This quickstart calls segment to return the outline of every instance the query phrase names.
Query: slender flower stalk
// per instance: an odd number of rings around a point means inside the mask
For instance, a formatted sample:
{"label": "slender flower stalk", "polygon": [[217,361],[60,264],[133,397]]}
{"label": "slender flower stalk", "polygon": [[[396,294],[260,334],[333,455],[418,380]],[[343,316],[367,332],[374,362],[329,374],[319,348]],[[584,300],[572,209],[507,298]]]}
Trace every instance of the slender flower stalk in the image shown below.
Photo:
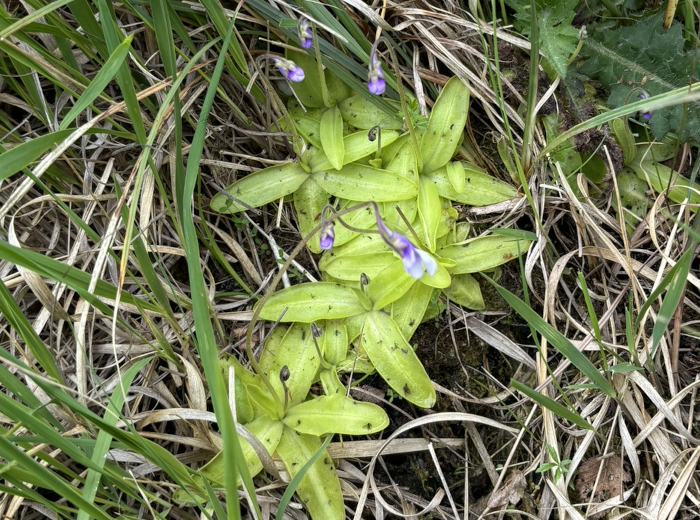
{"label": "slender flower stalk", "polygon": [[374,44],[371,50],[368,77],[368,89],[372,94],[377,95],[383,94],[386,88],[386,83],[384,74],[382,68],[382,64],[378,57],[377,48],[378,44],[382,39],[378,39]]}
{"label": "slender flower stalk", "polygon": [[300,40],[301,47],[305,49],[309,49],[313,44],[313,35],[311,29],[309,25],[309,20],[304,17],[300,17],[298,24],[298,33]]}

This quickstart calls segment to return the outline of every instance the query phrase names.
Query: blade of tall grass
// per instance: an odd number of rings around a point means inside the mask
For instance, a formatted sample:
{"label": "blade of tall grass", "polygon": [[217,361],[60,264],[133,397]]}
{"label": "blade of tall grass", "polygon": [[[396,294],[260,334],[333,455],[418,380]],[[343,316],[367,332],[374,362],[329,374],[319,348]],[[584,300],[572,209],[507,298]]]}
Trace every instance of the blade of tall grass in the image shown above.
{"label": "blade of tall grass", "polygon": [[592,425],[591,425],[577,413],[521,383],[515,379],[511,379],[510,385],[514,388],[527,396],[541,406],[549,410],[556,415],[582,428],[595,431]]}
{"label": "blade of tall grass", "polygon": [[64,383],[63,376],[55,361],[53,356],[26,318],[4,283],[0,279],[0,309],[5,318],[25,342],[30,351],[46,374],[57,382]]}
{"label": "blade of tall grass", "polygon": [[2,164],[2,169],[0,172],[0,182],[22,170],[41,156],[57,143],[70,135],[71,131],[67,130],[63,130],[42,135],[13,147],[8,150],[0,144],[0,164]]}
{"label": "blade of tall grass", "polygon": [[[126,394],[135,377],[144,366],[153,359],[149,357],[136,362],[123,373],[121,380],[114,390],[105,414],[105,421],[115,426],[120,418],[120,411],[126,399]],[[106,455],[110,447],[112,437],[106,430],[102,430],[98,433],[91,460],[100,470],[104,467]],[[89,469],[84,483],[82,495],[87,502],[93,503],[102,477],[102,472],[95,469]],[[81,507],[76,520],[89,520],[90,516],[87,510]]]}
{"label": "blade of tall grass", "polygon": [[63,119],[58,130],[64,130],[68,128],[78,115],[92,103],[104,90],[107,85],[111,82],[117,71],[123,64],[127,57],[131,48],[131,44],[133,37],[129,36],[120,44],[116,48],[107,61],[90,83],[88,87],[83,93]]}
{"label": "blade of tall grass", "polygon": [[571,343],[567,338],[539,316],[532,308],[512,293],[491,280],[487,278],[506,302],[519,314],[525,319],[528,324],[538,332],[577,368],[602,392],[611,397],[615,396],[615,391],[612,385],[590,360]]}
{"label": "blade of tall grass", "polygon": [[[196,344],[210,390],[211,398],[223,442],[224,476],[227,506],[229,518],[240,519],[240,506],[237,492],[239,473],[250,496],[254,500],[255,490],[241,450],[222,374],[218,364],[218,351],[211,321],[211,305],[208,299],[200,265],[199,246],[191,201],[192,201],[199,173],[199,165],[207,132],[207,120],[216,95],[216,91],[224,68],[226,52],[222,52],[218,59],[204,100],[188,157],[182,200],[177,201],[184,237],[183,246],[188,253],[187,258],[196,334]],[[222,49],[228,49],[235,25],[235,17],[229,24],[222,45]],[[253,503],[257,517],[261,517],[257,503]]]}
{"label": "blade of tall grass", "polygon": [[594,117],[572,127],[547,143],[536,159],[539,160],[575,136],[585,131],[605,124],[614,119],[633,114],[640,111],[647,111],[652,112],[659,109],[700,100],[700,81],[689,86],[685,86],[665,93],[619,107]]}
{"label": "blade of tall grass", "polygon": [[5,39],[33,22],[42,18],[48,14],[71,2],[73,0],[56,0],[56,1],[40,7],[17,21],[8,27],[0,31],[0,40]]}

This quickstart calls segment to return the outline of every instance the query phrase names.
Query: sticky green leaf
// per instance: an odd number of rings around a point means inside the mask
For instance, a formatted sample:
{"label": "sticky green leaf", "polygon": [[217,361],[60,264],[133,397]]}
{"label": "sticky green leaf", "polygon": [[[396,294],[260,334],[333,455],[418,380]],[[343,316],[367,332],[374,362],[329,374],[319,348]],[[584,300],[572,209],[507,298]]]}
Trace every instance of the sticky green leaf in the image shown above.
{"label": "sticky green leaf", "polygon": [[303,401],[306,397],[312,384],[315,380],[320,363],[320,359],[309,326],[304,324],[295,323],[285,333],[282,341],[273,343],[267,342],[259,361],[260,368],[275,389],[281,402],[284,402],[285,394],[280,379],[280,371],[286,366],[289,372],[289,377],[286,381],[286,386],[289,392],[288,397],[290,405],[298,404]]}
{"label": "sticky green leaf", "polygon": [[299,164],[291,162],[282,165],[278,165],[266,168],[253,173],[237,181],[225,189],[225,193],[219,193],[212,198],[210,205],[212,210],[221,213],[234,213],[246,210],[250,207],[259,207],[291,194],[309,177]]}
{"label": "sticky green leaf", "polygon": [[[359,95],[355,95],[339,102],[339,107],[343,117],[347,123],[354,127],[360,129],[367,130],[377,125],[384,129],[400,130],[404,127],[401,119],[389,115],[370,101]],[[395,108],[397,113],[401,110],[397,103],[389,101]]]}
{"label": "sticky green leaf", "polygon": [[328,320],[323,327],[322,353],[325,360],[332,365],[336,365],[346,357],[349,343],[347,329],[344,320]]}
{"label": "sticky green leaf", "polygon": [[[261,415],[253,421],[245,425],[245,426],[263,445],[270,454],[274,453],[280,441],[284,425],[281,421],[273,420],[267,415]],[[220,451],[214,458],[201,468],[201,473],[210,483],[222,486],[224,485],[224,460]],[[242,452],[251,477],[257,475],[263,468],[259,458],[249,442],[239,435],[239,440]]]}
{"label": "sticky green leaf", "polygon": [[456,202],[473,206],[484,206],[512,199],[517,196],[517,191],[514,187],[483,172],[480,168],[466,163],[462,163],[465,173],[465,190],[460,193],[455,190],[449,178],[445,167],[422,175],[434,182],[440,196]]}
{"label": "sticky green leaf", "polygon": [[[329,202],[330,195],[320,187],[313,178],[308,177],[294,193],[294,203],[301,236],[306,237],[320,222],[321,213],[323,209]],[[322,252],[319,241],[318,236],[312,238],[307,244],[307,248],[312,252],[318,254]]]}
{"label": "sticky green leaf", "polygon": [[636,142],[626,118],[616,118],[609,123],[615,137],[622,149],[624,157],[624,165],[628,165],[634,158],[636,153]]}
{"label": "sticky green leaf", "polygon": [[446,172],[452,186],[455,191],[460,194],[464,192],[466,184],[466,178],[464,170],[464,167],[461,162],[457,161],[452,162],[448,162],[446,166]]}
{"label": "sticky green leaf", "polygon": [[343,137],[343,122],[340,110],[336,107],[331,107],[324,112],[321,118],[320,124],[321,140],[322,148],[333,167],[337,170],[342,169],[345,152]]}
{"label": "sticky green leaf", "polygon": [[450,300],[469,309],[476,310],[483,310],[485,305],[480,287],[478,282],[471,274],[460,274],[452,277],[452,282],[448,290],[445,291]]}
{"label": "sticky green leaf", "polygon": [[324,190],[332,195],[350,200],[366,200],[369,193],[373,201],[378,202],[409,199],[416,196],[418,192],[417,185],[394,173],[355,163],[344,166],[340,171],[333,171],[317,172],[313,174],[314,178]]}
{"label": "sticky green leaf", "polygon": [[321,80],[319,75],[317,62],[314,58],[305,52],[294,50],[288,47],[285,51],[285,57],[290,60],[303,69],[305,75],[305,79],[298,83],[292,83],[290,84],[300,102],[306,107],[316,108],[325,106],[320,86]]}
{"label": "sticky green leaf", "polygon": [[420,282],[432,288],[442,289],[450,286],[451,282],[451,276],[446,268],[447,262],[443,259],[439,259],[438,262],[437,270],[434,275],[430,276],[427,272],[421,277]]}
{"label": "sticky green leaf", "polygon": [[292,322],[309,323],[323,319],[338,319],[362,313],[363,309],[355,290],[350,287],[334,283],[320,282],[300,284],[283,289],[273,294],[261,310],[260,318],[276,322],[281,317],[282,322]]}
{"label": "sticky green leaf", "polygon": [[430,302],[434,289],[423,283],[415,283],[409,290],[409,291],[391,305],[391,315],[402,334],[405,338],[410,338],[420,324]]}
{"label": "sticky green leaf", "polygon": [[431,407],[435,403],[436,395],[431,381],[413,349],[401,333],[398,326],[388,314],[380,311],[372,311],[367,314],[361,334],[361,346],[367,354],[377,371],[388,384],[405,399],[420,407]]}
{"label": "sticky green leaf", "polygon": [[[378,145],[377,139],[371,140],[365,130],[347,135],[343,138],[344,157],[342,163],[345,165],[352,163],[368,156],[376,152]],[[316,172],[325,171],[335,167],[328,157],[324,150],[320,150],[309,163],[312,172]],[[398,139],[399,135],[396,131],[387,130],[382,132],[382,145],[389,144]]]}
{"label": "sticky green leaf", "polygon": [[[343,497],[336,471],[330,456],[325,451],[314,463],[304,476],[296,489],[297,493],[307,508],[312,520],[345,520],[345,514]],[[285,425],[277,450],[277,454],[282,460],[290,476],[294,477],[321,446],[321,441],[318,436],[297,433]]]}
{"label": "sticky green leaf", "polygon": [[375,310],[379,310],[402,297],[411,287],[416,281],[406,272],[400,259],[396,258],[375,276],[370,279],[370,283],[367,287],[369,297],[373,302]]}
{"label": "sticky green leaf", "polygon": [[697,211],[697,205],[700,204],[700,184],[694,183],[690,192],[688,188],[692,185],[688,179],[669,167],[651,160],[642,161],[639,155],[629,165],[634,171],[640,179],[649,182],[656,192],[660,193],[671,187],[668,191],[668,198],[674,202],[679,203],[689,197],[691,211]]}
{"label": "sticky green leaf", "polygon": [[509,237],[499,236],[479,237],[462,245],[452,245],[444,247],[439,250],[439,256],[455,260],[456,264],[452,270],[453,274],[475,273],[492,269],[513,259],[526,252],[530,244],[529,240],[517,240]]}
{"label": "sticky green leaf", "polygon": [[361,274],[363,273],[369,276],[370,280],[375,277],[388,265],[396,258],[393,253],[389,251],[379,253],[369,253],[354,255],[345,255],[336,257],[327,263],[324,270],[331,276],[337,279],[352,282],[359,281]]}
{"label": "sticky green leaf", "polygon": [[365,402],[358,402],[342,394],[334,394],[308,400],[289,409],[283,420],[286,426],[300,433],[320,436],[330,433],[337,433],[351,435],[367,435],[381,431],[389,425],[389,419],[384,410],[379,406]]}
{"label": "sticky green leaf", "polygon": [[469,95],[469,88],[457,77],[452,77],[447,83],[440,94],[432,110],[426,131],[421,140],[420,147],[420,154],[422,158],[423,172],[431,172],[446,165],[452,158],[456,149],[460,144],[468,113]]}

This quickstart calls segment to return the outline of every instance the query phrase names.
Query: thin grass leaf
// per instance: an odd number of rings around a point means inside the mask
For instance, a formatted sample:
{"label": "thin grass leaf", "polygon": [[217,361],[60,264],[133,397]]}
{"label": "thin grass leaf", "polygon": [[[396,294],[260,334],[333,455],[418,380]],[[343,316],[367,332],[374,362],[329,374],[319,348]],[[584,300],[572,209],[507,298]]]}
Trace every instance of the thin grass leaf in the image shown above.
{"label": "thin grass leaf", "polygon": [[[126,399],[126,395],[125,391],[130,388],[134,378],[145,365],[151,362],[152,358],[150,357],[138,361],[125,371],[110,400],[105,417],[105,421],[113,425],[116,425],[121,415],[120,411]],[[106,430],[101,430],[98,434],[93,452],[91,458],[93,463],[100,468],[104,467],[106,459],[106,455],[110,447],[112,437]],[[82,496],[88,503],[93,503],[102,476],[101,472],[94,469],[90,469],[87,474],[83,488]],[[89,520],[90,518],[88,511],[81,507],[76,520]]]}
{"label": "thin grass leaf", "polygon": [[64,130],[42,135],[6,150],[0,146],[0,150],[3,150],[0,156],[0,163],[3,167],[0,171],[0,182],[22,170],[40,157],[57,143],[63,140],[73,132],[69,130]]}
{"label": "thin grass leaf", "polygon": [[581,352],[563,335],[545,321],[529,306],[512,293],[485,276],[488,281],[496,288],[501,297],[537,331],[563,355],[605,394],[612,397],[616,394],[612,385],[587,357]]}
{"label": "thin grass leaf", "polygon": [[[213,332],[210,314],[210,305],[202,276],[199,253],[199,244],[193,218],[192,206],[190,202],[193,198],[199,172],[199,165],[207,132],[207,120],[216,95],[216,90],[222,75],[226,53],[222,53],[217,61],[203,104],[189,153],[182,199],[178,202],[184,237],[184,247],[187,252],[187,261],[192,299],[197,347],[210,389],[212,402],[224,445],[223,454],[225,465],[224,478],[227,495],[227,506],[230,517],[240,519],[240,509],[237,490],[238,477],[239,473],[250,496],[255,497],[255,490],[240,447],[221,371],[218,364],[219,349]],[[230,22],[222,46],[227,50],[235,25],[235,19]],[[260,517],[259,507],[254,503],[257,515]]]}
{"label": "thin grass leaf", "polygon": [[47,5],[42,6],[26,16],[25,16],[10,26],[0,32],[0,40],[8,38],[11,35],[37,20],[58,9],[71,2],[73,0],[58,0]]}
{"label": "thin grass leaf", "polygon": [[556,415],[582,428],[595,431],[592,425],[591,425],[577,413],[534,390],[514,379],[511,379],[511,386],[521,392],[541,406],[549,410]]}
{"label": "thin grass leaf", "polygon": [[116,48],[107,61],[92,80],[87,88],[73,106],[63,120],[58,129],[63,130],[67,129],[79,114],[84,110],[103,92],[107,85],[111,82],[117,71],[123,64],[130,51],[133,36],[129,36],[120,44]]}
{"label": "thin grass leaf", "polygon": [[652,340],[650,348],[650,357],[652,360],[660,341],[664,334],[683,296],[694,253],[693,248],[689,248],[683,254],[674,267],[678,268],[669,282],[668,286],[668,290],[659,309],[653,329],[652,334]]}
{"label": "thin grass leaf", "polygon": [[4,283],[0,279],[0,310],[2,314],[11,326],[22,338],[28,347],[31,353],[48,376],[58,383],[65,383],[62,373],[56,364],[52,354],[38,335],[27,319],[25,313],[21,310]]}

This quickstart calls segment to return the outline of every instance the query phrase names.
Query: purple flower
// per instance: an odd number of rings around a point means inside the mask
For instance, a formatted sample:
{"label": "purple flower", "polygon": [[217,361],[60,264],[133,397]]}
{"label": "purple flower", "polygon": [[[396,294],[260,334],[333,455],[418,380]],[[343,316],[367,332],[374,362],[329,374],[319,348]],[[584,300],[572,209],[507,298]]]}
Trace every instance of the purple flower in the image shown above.
{"label": "purple flower", "polygon": [[298,33],[300,40],[302,48],[308,49],[312,46],[313,42],[313,35],[309,25],[309,21],[305,17],[301,17],[298,23]]}
{"label": "purple flower", "polygon": [[430,276],[434,275],[437,270],[437,263],[434,258],[427,253],[417,248],[404,236],[398,233],[390,231],[386,226],[377,213],[375,213],[379,232],[383,240],[397,253],[402,257],[403,264],[405,271],[415,279],[420,279],[423,275],[423,268],[425,268]]}
{"label": "purple flower", "polygon": [[324,222],[320,231],[319,236],[319,240],[321,249],[325,250],[329,250],[333,247],[335,234],[334,231],[334,227],[332,222]]}
{"label": "purple flower", "polygon": [[[649,120],[652,118],[653,114],[650,110],[642,109],[640,112],[641,114],[645,120]],[[650,96],[648,92],[646,90],[640,89],[641,91],[638,97],[640,100],[644,100],[649,98]]]}
{"label": "purple flower", "polygon": [[371,52],[368,76],[368,90],[375,95],[380,95],[384,93],[386,86],[386,82],[385,80],[381,62],[377,56],[376,43]]}
{"label": "purple flower", "polygon": [[303,69],[294,63],[293,61],[278,57],[274,57],[274,64],[278,71],[287,79],[292,82],[301,82],[305,76]]}

